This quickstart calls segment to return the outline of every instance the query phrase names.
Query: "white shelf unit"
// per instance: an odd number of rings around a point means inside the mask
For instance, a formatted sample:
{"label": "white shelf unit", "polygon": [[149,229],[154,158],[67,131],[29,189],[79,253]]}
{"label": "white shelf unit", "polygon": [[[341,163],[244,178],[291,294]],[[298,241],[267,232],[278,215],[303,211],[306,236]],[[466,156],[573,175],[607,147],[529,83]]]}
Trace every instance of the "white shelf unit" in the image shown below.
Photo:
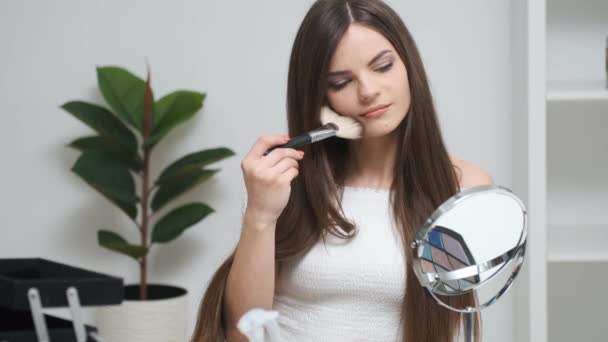
{"label": "white shelf unit", "polygon": [[607,81],[603,80],[592,80],[590,81],[549,81],[547,85],[547,101],[551,101],[555,102],[560,101],[608,101],[608,94]]}
{"label": "white shelf unit", "polygon": [[605,290],[597,291],[590,288],[608,280],[608,273],[599,270],[608,270],[608,134],[608,93],[606,77],[606,46],[608,34],[608,2],[604,0],[588,0],[581,2],[566,0],[546,0],[546,95],[545,99],[546,141],[546,209],[547,255],[546,260],[547,322],[547,341],[555,342],[570,341],[584,336],[584,340],[607,340],[602,326],[597,324],[598,318],[603,316],[604,308],[597,303],[605,300]]}
{"label": "white shelf unit", "polygon": [[601,323],[608,300],[604,286],[608,279],[608,133],[608,96],[605,53],[608,36],[608,0],[573,1],[569,0],[529,0],[522,2],[513,2],[513,24],[512,35],[513,57],[513,190],[524,200],[529,212],[529,231],[526,261],[516,285],[516,340],[530,342],[556,342],[576,340],[603,341],[608,339]]}

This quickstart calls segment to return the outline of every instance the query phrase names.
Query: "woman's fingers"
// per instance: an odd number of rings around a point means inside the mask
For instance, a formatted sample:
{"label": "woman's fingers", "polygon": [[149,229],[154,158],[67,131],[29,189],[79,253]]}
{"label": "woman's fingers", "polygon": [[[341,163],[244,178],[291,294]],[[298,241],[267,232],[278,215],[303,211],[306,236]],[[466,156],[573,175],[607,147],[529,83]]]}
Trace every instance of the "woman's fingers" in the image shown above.
{"label": "woman's fingers", "polygon": [[285,135],[265,135],[267,136],[262,136],[258,138],[247,155],[253,158],[259,158],[263,157],[263,155],[269,148],[287,143],[289,141],[289,137]]}
{"label": "woman's fingers", "polygon": [[284,182],[289,183],[295,178],[297,177],[299,173],[299,169],[297,168],[292,168],[294,167],[290,168],[279,176],[279,179]]}
{"label": "woman's fingers", "polygon": [[304,152],[289,148],[278,148],[269,153],[268,155],[263,157],[260,161],[260,165],[262,165],[265,167],[272,167],[278,164],[282,159],[288,158],[297,160],[301,160],[303,158]]}
{"label": "woman's fingers", "polygon": [[289,138],[280,136],[264,136],[257,140],[243,160],[241,164],[247,192],[248,210],[252,211],[259,217],[266,217],[269,222],[276,222],[288,202],[291,191],[291,181],[299,174],[298,163],[303,157],[303,152],[288,148],[277,148],[267,155],[263,155],[265,151],[274,146],[286,143]]}
{"label": "woman's fingers", "polygon": [[294,159],[290,158],[284,158],[276,164],[276,165],[272,167],[273,173],[277,174],[281,174],[287,171],[292,168],[294,168],[298,169],[299,167],[298,161]]}

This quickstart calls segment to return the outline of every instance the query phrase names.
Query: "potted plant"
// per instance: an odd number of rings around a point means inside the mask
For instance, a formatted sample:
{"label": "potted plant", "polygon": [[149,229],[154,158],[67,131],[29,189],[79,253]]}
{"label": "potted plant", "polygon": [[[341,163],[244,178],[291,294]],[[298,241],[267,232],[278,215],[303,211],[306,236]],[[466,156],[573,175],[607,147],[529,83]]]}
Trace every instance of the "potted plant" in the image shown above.
{"label": "potted plant", "polygon": [[[219,169],[207,168],[210,164],[234,155],[233,151],[225,147],[202,150],[187,155],[170,164],[154,179],[150,173],[153,150],[173,128],[193,117],[202,107],[206,94],[193,91],[181,90],[170,93],[155,101],[150,82],[150,72],[148,68],[146,81],[118,66],[97,67],[98,87],[110,108],[82,101],[69,101],[60,107],[93,129],[97,134],[76,139],[68,145],[81,153],[72,168],[74,173],[114,204],[133,221],[133,227],[138,230],[140,238],[139,242],[129,242],[116,231],[99,230],[97,234],[98,245],[110,250],[128,256],[140,264],[140,283],[125,286],[125,301],[119,306],[100,308],[98,312],[98,328],[101,336],[111,342],[130,341],[185,341],[186,289],[166,285],[148,284],[148,254],[153,247],[171,242],[215,210],[203,203],[186,203],[168,211],[169,202],[218,173]],[[162,209],[167,209],[161,218],[156,214]]]}

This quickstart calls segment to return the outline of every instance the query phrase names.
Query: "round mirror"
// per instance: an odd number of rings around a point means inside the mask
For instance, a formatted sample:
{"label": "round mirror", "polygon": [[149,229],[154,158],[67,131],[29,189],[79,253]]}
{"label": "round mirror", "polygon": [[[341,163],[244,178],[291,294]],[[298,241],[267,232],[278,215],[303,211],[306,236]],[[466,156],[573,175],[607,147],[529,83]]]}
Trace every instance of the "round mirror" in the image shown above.
{"label": "round mirror", "polygon": [[[463,190],[449,199],[433,212],[419,232],[412,246],[415,250],[413,263],[414,271],[422,286],[426,287],[438,303],[458,312],[475,312],[493,303],[508,290],[522,265],[525,249],[527,229],[527,212],[521,200],[508,189],[497,185],[486,185]],[[447,304],[441,297],[466,294],[472,291],[475,293],[476,304],[463,307],[454,307]]]}

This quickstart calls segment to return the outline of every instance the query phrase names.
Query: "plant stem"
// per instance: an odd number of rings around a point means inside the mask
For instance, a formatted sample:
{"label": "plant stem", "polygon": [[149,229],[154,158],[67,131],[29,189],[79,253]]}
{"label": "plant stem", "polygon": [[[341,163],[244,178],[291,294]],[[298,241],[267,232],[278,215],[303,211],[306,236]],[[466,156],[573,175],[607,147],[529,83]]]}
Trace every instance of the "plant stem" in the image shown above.
{"label": "plant stem", "polygon": [[[149,231],[148,227],[149,221],[148,213],[149,203],[149,173],[150,151],[149,149],[145,148],[144,153],[143,179],[142,190],[142,197],[141,201],[142,211],[141,238],[141,244],[148,250],[148,239]],[[147,259],[148,253],[145,253],[141,260],[140,267],[140,300],[147,300]]]}

